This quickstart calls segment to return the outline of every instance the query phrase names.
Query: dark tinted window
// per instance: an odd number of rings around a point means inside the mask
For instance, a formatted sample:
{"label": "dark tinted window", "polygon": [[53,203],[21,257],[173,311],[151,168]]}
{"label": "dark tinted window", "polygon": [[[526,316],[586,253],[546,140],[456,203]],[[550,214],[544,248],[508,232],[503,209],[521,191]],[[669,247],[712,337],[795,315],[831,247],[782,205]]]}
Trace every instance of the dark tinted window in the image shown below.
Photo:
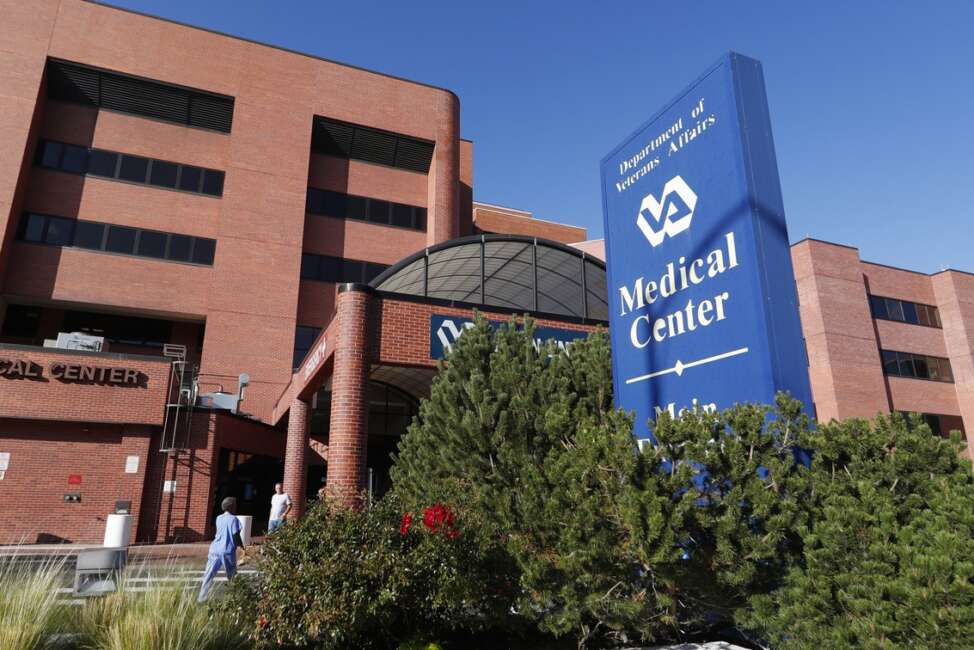
{"label": "dark tinted window", "polygon": [[120,226],[109,226],[108,237],[106,243],[106,250],[112,252],[129,254],[133,254],[137,230]]}
{"label": "dark tinted window", "polygon": [[366,283],[371,282],[376,277],[386,270],[387,266],[382,264],[372,263],[365,263],[365,276],[362,280]]}
{"label": "dark tinted window", "polygon": [[119,175],[119,179],[141,183],[145,183],[148,169],[148,159],[136,156],[123,155]]}
{"label": "dark tinted window", "polygon": [[105,228],[104,224],[94,222],[80,221],[76,224],[74,243],[75,246],[88,249],[98,250],[102,249]]}
{"label": "dark tinted window", "polygon": [[413,207],[406,205],[393,203],[392,206],[392,218],[391,223],[396,226],[409,228],[413,227]]}
{"label": "dark tinted window", "polygon": [[938,307],[902,300],[871,295],[869,296],[873,317],[876,318],[940,328],[941,324]]}
{"label": "dark tinted window", "polygon": [[374,223],[385,224],[389,224],[389,204],[388,202],[376,199],[369,199],[369,221]]}
{"label": "dark tinted window", "polygon": [[112,178],[115,176],[119,154],[108,151],[94,149],[90,151],[88,173],[94,175]]}
{"label": "dark tinted window", "polygon": [[8,305],[4,316],[1,334],[5,336],[23,338],[32,338],[37,335],[41,310],[39,308],[21,305]]}
{"label": "dark tinted window", "polygon": [[192,244],[192,237],[184,235],[178,235],[174,234],[170,236],[168,259],[187,262],[190,261],[191,248]]}
{"label": "dark tinted window", "polygon": [[888,319],[888,312],[886,308],[886,303],[885,298],[876,296],[870,296],[870,302],[874,318]]}
{"label": "dark tinted window", "polygon": [[87,148],[75,145],[65,144],[61,165],[61,169],[67,172],[82,174],[86,172],[87,168],[87,161],[88,153]]}
{"label": "dark tinted window", "polygon": [[50,142],[42,141],[39,146],[37,158],[38,164],[45,168],[58,169],[60,165],[60,160],[63,147],[61,143],[55,142]]}
{"label": "dark tinted window", "polygon": [[202,193],[217,196],[221,196],[223,191],[224,181],[224,172],[212,170],[205,170],[202,188]]}
{"label": "dark tinted window", "polygon": [[306,208],[309,213],[334,217],[369,221],[373,223],[421,230],[425,228],[425,208],[391,202],[380,199],[350,195],[339,192],[308,187]]}
{"label": "dark tinted window", "polygon": [[141,231],[139,238],[138,249],[137,255],[156,258],[164,258],[165,256],[167,235],[165,233],[150,231]]}
{"label": "dark tinted window", "polygon": [[342,282],[343,259],[329,256],[319,256],[318,263],[319,274],[318,279],[329,282]]}
{"label": "dark tinted window", "polygon": [[308,326],[296,326],[293,361],[293,367],[297,368],[306,356],[321,330],[320,328]]}
{"label": "dark tinted window", "polygon": [[203,171],[201,168],[193,166],[183,165],[181,169],[181,173],[179,181],[179,189],[186,191],[199,192]]}
{"label": "dark tinted window", "polygon": [[904,318],[905,322],[912,324],[918,324],[918,315],[915,303],[902,301],[901,302],[903,308]]}
{"label": "dark tinted window", "polygon": [[43,242],[43,233],[46,221],[44,216],[33,214],[27,214],[25,220],[23,227],[22,240],[30,242]]}
{"label": "dark tinted window", "polygon": [[40,166],[68,172],[111,178],[192,192],[221,196],[223,191],[224,171],[210,170],[198,167],[97,149],[92,149],[65,143],[40,141],[34,163]]}
{"label": "dark tinted window", "polygon": [[952,370],[948,359],[919,354],[882,350],[884,372],[888,375],[917,378],[948,382],[953,382]]}
{"label": "dark tinted window", "polygon": [[365,220],[367,217],[367,198],[348,195],[347,202],[347,218]]}
{"label": "dark tinted window", "polygon": [[74,221],[69,219],[56,217],[47,217],[47,227],[44,238],[44,242],[48,244],[62,246],[68,246],[72,244],[73,227]]}
{"label": "dark tinted window", "polygon": [[326,215],[341,218],[345,217],[347,210],[347,195],[336,192],[323,192],[321,212]]}
{"label": "dark tinted window", "polygon": [[162,187],[172,188],[176,188],[178,165],[168,162],[153,160],[150,175],[150,184]]}
{"label": "dark tinted window", "polygon": [[338,281],[350,283],[355,282],[361,282],[364,274],[364,269],[365,263],[359,260],[343,259],[341,266],[341,274]]}
{"label": "dark tinted window", "polygon": [[318,280],[318,256],[311,254],[302,254],[300,276],[302,279],[313,280]]}
{"label": "dark tinted window", "polygon": [[215,241],[210,239],[196,238],[192,256],[192,261],[198,264],[213,265],[215,250]]}

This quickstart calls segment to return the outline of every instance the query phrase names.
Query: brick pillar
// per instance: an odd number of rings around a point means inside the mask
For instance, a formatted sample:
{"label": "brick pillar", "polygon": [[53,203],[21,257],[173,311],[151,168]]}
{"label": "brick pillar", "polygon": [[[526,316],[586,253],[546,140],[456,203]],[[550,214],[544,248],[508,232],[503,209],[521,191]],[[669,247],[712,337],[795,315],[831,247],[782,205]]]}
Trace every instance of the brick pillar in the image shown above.
{"label": "brick pillar", "polygon": [[355,507],[360,503],[360,494],[364,487],[367,437],[367,396],[369,365],[368,311],[371,289],[366,285],[346,284],[339,287],[336,302],[337,335],[334,353],[334,367],[332,381],[327,478],[326,486],[329,495],[345,505]]}
{"label": "brick pillar", "polygon": [[301,518],[305,512],[306,500],[307,462],[306,454],[309,442],[310,407],[308,403],[299,399],[294,399],[291,404],[289,412],[285,454],[283,486],[285,491],[292,499],[292,513],[294,518]]}

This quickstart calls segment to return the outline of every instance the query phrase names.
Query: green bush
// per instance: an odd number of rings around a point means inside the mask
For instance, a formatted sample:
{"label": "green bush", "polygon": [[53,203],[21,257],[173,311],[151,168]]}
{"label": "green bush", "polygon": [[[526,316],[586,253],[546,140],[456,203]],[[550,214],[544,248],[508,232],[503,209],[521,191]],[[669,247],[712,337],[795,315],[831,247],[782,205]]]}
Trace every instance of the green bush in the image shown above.
{"label": "green bush", "polygon": [[857,420],[829,424],[806,434],[803,442],[814,450],[805,524],[798,528],[802,553],[784,572],[781,587],[771,594],[753,597],[754,609],[740,618],[779,648],[974,648],[974,481],[958,434],[948,442],[934,435],[919,418],[909,422],[898,415],[878,417],[873,423]]}
{"label": "green bush", "polygon": [[260,577],[233,584],[227,599],[216,605],[261,644],[346,648],[394,647],[397,643],[419,638],[436,639],[459,630],[473,632],[494,626],[507,615],[510,605],[510,579],[497,540],[484,533],[474,518],[446,509],[431,510],[429,522],[421,511],[410,512],[411,523],[397,498],[388,497],[361,511],[322,504],[312,508],[302,520],[286,527],[263,547],[257,565]]}

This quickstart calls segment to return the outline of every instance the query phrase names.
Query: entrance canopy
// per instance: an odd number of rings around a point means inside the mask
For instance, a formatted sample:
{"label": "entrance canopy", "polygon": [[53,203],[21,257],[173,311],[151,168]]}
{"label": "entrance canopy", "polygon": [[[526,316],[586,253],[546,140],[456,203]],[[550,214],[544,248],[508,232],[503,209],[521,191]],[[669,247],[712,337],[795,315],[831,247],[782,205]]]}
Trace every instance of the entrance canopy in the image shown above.
{"label": "entrance canopy", "polygon": [[391,267],[372,281],[371,286],[383,293],[423,297],[440,304],[447,302],[458,306],[496,308],[549,316],[603,322],[608,320],[605,263],[578,250],[552,241],[523,236],[499,235],[480,235],[452,240],[416,253]]}

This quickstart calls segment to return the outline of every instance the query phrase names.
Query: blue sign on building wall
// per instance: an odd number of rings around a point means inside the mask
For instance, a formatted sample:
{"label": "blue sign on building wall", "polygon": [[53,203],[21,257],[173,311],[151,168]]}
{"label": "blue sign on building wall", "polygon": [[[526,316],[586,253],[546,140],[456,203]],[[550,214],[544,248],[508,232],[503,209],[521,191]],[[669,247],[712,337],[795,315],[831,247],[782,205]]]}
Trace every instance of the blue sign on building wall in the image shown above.
{"label": "blue sign on building wall", "polygon": [[617,406],[636,413],[635,436],[647,437],[647,421],[665,410],[675,414],[686,408],[722,409],[744,401],[771,403],[777,390],[786,390],[811,408],[811,398],[785,219],[760,62],[730,52],[601,162],[614,380]]}
{"label": "blue sign on building wall", "polygon": [[[449,315],[432,314],[430,318],[430,358],[435,359],[444,358],[459,338],[465,329],[473,327],[474,323],[473,319]],[[587,332],[583,331],[546,327],[535,327],[534,334],[536,348],[550,340],[554,340],[560,349],[566,349],[572,341],[587,336]],[[500,325],[506,324],[508,321],[490,321],[490,325],[495,328]]]}

